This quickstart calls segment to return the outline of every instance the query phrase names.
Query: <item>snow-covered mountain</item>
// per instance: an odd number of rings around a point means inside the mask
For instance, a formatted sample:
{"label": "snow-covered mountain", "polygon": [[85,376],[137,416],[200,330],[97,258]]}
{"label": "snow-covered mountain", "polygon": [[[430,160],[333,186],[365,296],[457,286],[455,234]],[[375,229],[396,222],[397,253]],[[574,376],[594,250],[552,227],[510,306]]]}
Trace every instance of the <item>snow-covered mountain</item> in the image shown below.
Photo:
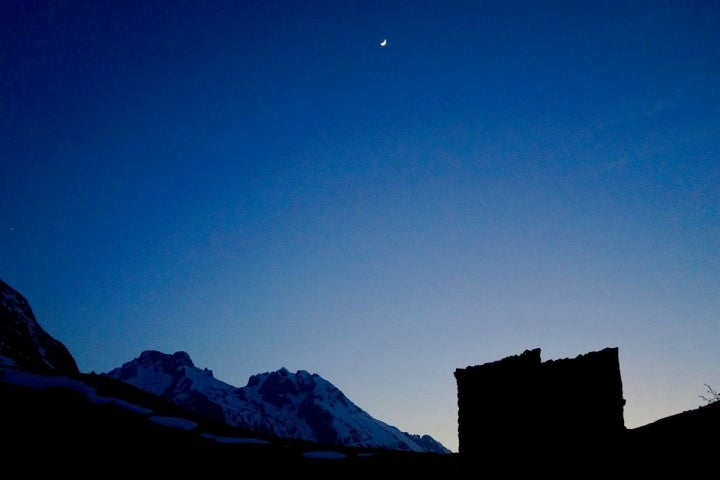
{"label": "snow-covered mountain", "polygon": [[197,368],[186,351],[167,354],[156,351],[145,351],[137,358],[103,375],[122,381],[161,397],[198,414],[261,434],[329,444],[421,452],[452,453],[430,436],[411,435],[374,418],[352,402],[336,387],[318,375],[301,370],[293,373],[284,368],[251,376],[246,386],[238,388],[215,378],[210,370]]}
{"label": "snow-covered mountain", "polygon": [[[187,353],[180,352],[170,355],[155,351],[145,351],[138,358],[103,375],[149,392],[206,419],[218,421],[256,433],[275,437],[354,447],[380,448],[413,452],[452,453],[429,436],[411,435],[374,418],[351,402],[342,392],[318,375],[302,371],[291,373],[286,369],[252,376],[246,387],[238,388],[214,378],[210,370],[196,368]],[[64,344],[51,336],[37,322],[29,303],[24,296],[0,279],[0,366],[45,375],[61,375],[76,379],[82,376],[73,357]]]}

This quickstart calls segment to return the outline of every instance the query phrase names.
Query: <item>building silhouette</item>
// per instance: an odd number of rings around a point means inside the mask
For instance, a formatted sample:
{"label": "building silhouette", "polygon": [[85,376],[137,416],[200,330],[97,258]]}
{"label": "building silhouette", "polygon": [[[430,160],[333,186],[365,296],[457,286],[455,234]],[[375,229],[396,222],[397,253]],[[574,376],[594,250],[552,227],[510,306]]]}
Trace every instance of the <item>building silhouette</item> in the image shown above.
{"label": "building silhouette", "polygon": [[502,465],[507,468],[520,471],[534,469],[540,464],[560,466],[571,460],[601,461],[621,448],[625,430],[623,411],[625,403],[623,396],[618,354],[618,348],[610,348],[560,360],[541,361],[541,350],[537,348],[490,363],[458,369],[454,373],[457,383],[459,453],[464,463],[478,467]]}

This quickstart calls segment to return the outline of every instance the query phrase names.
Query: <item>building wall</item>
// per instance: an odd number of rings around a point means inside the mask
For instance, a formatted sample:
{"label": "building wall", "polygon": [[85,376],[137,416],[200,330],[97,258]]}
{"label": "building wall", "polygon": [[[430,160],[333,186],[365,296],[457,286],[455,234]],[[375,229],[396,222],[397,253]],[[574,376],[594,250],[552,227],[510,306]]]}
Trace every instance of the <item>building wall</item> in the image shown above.
{"label": "building wall", "polygon": [[459,452],[464,458],[489,459],[511,453],[525,458],[534,453],[558,449],[566,452],[568,448],[581,449],[583,445],[595,444],[598,438],[609,439],[625,430],[623,413],[624,403],[617,348],[607,348],[600,351],[588,353],[575,358],[541,362],[540,349],[527,350],[521,354],[477,366],[455,370],[458,392],[458,420]]}

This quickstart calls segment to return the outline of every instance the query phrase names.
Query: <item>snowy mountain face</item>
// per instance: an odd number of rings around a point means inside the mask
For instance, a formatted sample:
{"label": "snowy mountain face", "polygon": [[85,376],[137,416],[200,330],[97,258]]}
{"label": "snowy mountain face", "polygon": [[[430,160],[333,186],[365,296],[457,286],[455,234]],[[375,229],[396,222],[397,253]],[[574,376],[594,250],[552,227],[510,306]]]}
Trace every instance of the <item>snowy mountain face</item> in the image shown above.
{"label": "snowy mountain face", "polygon": [[79,373],[75,360],[64,345],[49,335],[38,323],[27,300],[18,292],[6,283],[0,279],[0,365],[7,365],[39,372],[75,375]]}
{"label": "snowy mountain face", "polygon": [[301,370],[291,374],[286,368],[252,376],[245,387],[238,388],[214,378],[210,370],[196,368],[186,352],[177,352],[171,355],[155,351],[145,351],[139,357],[104,375],[124,382],[157,395],[175,404],[207,417],[262,434],[329,444],[421,452],[452,453],[430,436],[411,435],[374,418],[351,402],[342,392],[322,377]]}
{"label": "snowy mountain face", "polygon": [[[411,435],[372,417],[354,404],[339,390],[320,376],[303,371],[291,373],[286,369],[252,376],[246,387],[238,388],[214,378],[210,370],[196,368],[187,353],[180,352],[170,355],[155,351],[145,351],[138,358],[102,376],[121,381],[162,398],[200,417],[271,437],[301,440],[339,446],[373,448],[413,452],[452,453],[429,436]],[[0,380],[8,380],[16,371],[29,373],[33,379],[44,375],[65,377],[80,381],[83,376],[66,346],[48,334],[36,320],[28,301],[18,292],[0,279]]]}

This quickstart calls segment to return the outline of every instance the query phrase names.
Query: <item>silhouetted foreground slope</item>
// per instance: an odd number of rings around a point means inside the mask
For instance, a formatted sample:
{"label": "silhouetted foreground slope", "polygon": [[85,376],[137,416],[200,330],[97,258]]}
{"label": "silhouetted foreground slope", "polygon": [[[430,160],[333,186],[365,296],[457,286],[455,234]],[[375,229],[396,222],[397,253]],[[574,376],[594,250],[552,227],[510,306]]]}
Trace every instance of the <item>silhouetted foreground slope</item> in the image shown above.
{"label": "silhouetted foreground slope", "polygon": [[718,462],[720,447],[720,400],[700,407],[660,419],[644,426],[628,430],[627,435],[627,444],[632,448],[631,452],[640,472],[644,464],[650,466],[654,472],[661,473],[681,468],[683,477],[692,472],[717,474],[719,469]]}

